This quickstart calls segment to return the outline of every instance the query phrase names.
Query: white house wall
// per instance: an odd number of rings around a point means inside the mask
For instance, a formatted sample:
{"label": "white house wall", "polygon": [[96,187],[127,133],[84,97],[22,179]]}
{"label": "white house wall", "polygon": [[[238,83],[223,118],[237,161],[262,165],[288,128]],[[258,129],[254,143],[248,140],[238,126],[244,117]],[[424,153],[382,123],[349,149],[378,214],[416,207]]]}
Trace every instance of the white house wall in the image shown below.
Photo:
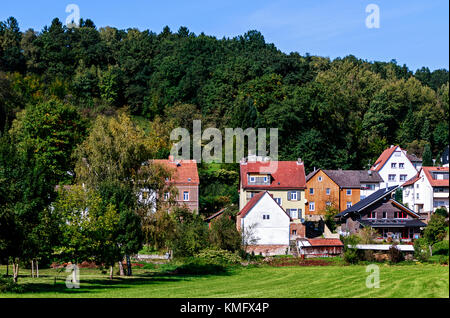
{"label": "white house wall", "polygon": [[[268,194],[265,194],[246,215],[241,221],[244,231],[247,231],[253,224],[253,233],[255,238],[258,238],[257,245],[289,245],[289,230],[290,220],[288,216]],[[264,219],[262,215],[269,215],[269,219]]]}
{"label": "white house wall", "polygon": [[[381,184],[381,188],[386,187],[386,183],[388,183],[388,186],[401,185],[411,178],[417,174],[417,171],[411,162],[407,157],[405,153],[398,148],[391,156],[387,161],[383,167],[378,171],[380,175],[385,182]],[[393,174],[396,176],[395,181],[389,181],[389,174]],[[400,175],[406,175],[406,179],[400,182]],[[402,169],[399,168],[399,163],[404,163],[404,168]],[[391,163],[396,163],[396,168],[391,168]]]}

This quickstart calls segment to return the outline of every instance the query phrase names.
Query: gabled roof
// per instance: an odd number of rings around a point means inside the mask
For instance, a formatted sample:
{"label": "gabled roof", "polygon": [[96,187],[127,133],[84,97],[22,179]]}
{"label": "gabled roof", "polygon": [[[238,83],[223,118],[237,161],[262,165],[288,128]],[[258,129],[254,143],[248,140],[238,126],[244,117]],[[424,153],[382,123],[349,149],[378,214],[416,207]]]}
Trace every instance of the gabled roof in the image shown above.
{"label": "gabled roof", "polygon": [[237,215],[243,218],[247,215],[250,211],[260,200],[266,193],[276,205],[279,208],[291,219],[291,218],[287,212],[275,201],[270,193],[266,191],[261,191],[254,195],[247,203]]}
{"label": "gabled roof", "polygon": [[240,217],[245,217],[250,210],[256,205],[266,192],[267,191],[262,191],[253,196],[242,209],[237,215],[242,216]]}
{"label": "gabled roof", "polygon": [[376,171],[380,171],[381,169],[385,164],[397,148],[399,148],[399,146],[392,146],[392,147],[385,149],[383,152],[375,162],[371,168],[371,170]]}
{"label": "gabled roof", "polygon": [[418,218],[421,216],[417,214],[417,213],[405,206],[399,202],[393,199],[390,199],[390,200],[394,206],[395,205],[398,208],[411,215],[414,217]]}
{"label": "gabled roof", "polygon": [[[243,188],[246,189],[306,189],[306,179],[305,175],[304,164],[296,161],[278,161],[276,165],[272,164],[269,162],[251,162],[241,163],[240,168],[240,176]],[[247,174],[254,173],[271,174],[270,185],[256,185],[248,184]]]}
{"label": "gabled roof", "polygon": [[418,173],[410,179],[403,184],[402,183],[402,187],[403,187],[407,186],[412,185],[420,179],[420,175],[419,177],[420,172]]}
{"label": "gabled roof", "polygon": [[414,154],[408,154],[406,155],[408,159],[412,162],[420,162],[421,164],[422,160],[422,159],[418,157]]}
{"label": "gabled roof", "polygon": [[392,194],[398,187],[397,185],[386,188],[381,189],[375,192],[369,196],[358,202],[354,205],[342,212],[336,215],[338,217],[342,217],[350,213],[355,212],[360,212],[360,211],[377,202],[387,196]]}
{"label": "gabled roof", "polygon": [[217,212],[206,218],[205,217],[205,221],[209,222],[222,214],[227,208],[226,206],[225,208],[223,208]]}
{"label": "gabled roof", "polygon": [[449,172],[449,167],[422,167],[421,170],[423,170],[428,180],[432,187],[449,187],[449,179],[438,180],[433,178],[432,175],[433,172]]}
{"label": "gabled roof", "polygon": [[[321,170],[332,180],[341,188],[360,188],[362,183],[378,183],[383,182],[383,180],[377,171],[357,170]],[[308,182],[321,168],[310,173],[306,178]]]}
{"label": "gabled roof", "polygon": [[150,160],[154,163],[160,164],[172,170],[174,174],[170,182],[180,185],[199,185],[199,178],[198,173],[197,164],[195,160],[174,160],[171,158],[168,159],[156,159]]}

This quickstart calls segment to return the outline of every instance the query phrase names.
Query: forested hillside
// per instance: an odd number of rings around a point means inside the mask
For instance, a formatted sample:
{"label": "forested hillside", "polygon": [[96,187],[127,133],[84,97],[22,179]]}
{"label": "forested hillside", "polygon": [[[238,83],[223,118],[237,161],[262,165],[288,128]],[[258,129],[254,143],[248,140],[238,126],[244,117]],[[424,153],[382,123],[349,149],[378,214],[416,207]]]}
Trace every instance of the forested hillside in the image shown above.
{"label": "forested hillside", "polygon": [[[231,127],[279,127],[280,160],[304,159],[307,173],[315,167],[330,169],[366,169],[388,145],[397,144],[420,156],[428,143],[435,158],[448,143],[449,103],[449,75],[447,70],[436,70],[432,72],[427,68],[413,71],[394,62],[369,62],[350,56],[333,60],[323,57],[280,52],[273,44],[266,43],[262,34],[257,31],[250,31],[239,37],[218,39],[204,34],[196,35],[183,26],[175,33],[167,27],[159,34],[135,29],[121,30],[111,27],[97,28],[91,20],[81,21],[81,28],[67,29],[57,18],[41,31],[20,30],[18,22],[12,17],[0,24],[0,130],[19,129],[13,122],[23,109],[55,99],[75,109],[83,120],[91,121],[98,114],[112,114],[124,107],[146,127],[166,127],[163,133],[168,134],[170,127],[182,126],[192,127],[192,119],[202,119],[202,126]],[[161,157],[167,156],[167,149],[159,151]],[[81,142],[83,133],[72,140]],[[70,153],[75,145],[64,149]]]}

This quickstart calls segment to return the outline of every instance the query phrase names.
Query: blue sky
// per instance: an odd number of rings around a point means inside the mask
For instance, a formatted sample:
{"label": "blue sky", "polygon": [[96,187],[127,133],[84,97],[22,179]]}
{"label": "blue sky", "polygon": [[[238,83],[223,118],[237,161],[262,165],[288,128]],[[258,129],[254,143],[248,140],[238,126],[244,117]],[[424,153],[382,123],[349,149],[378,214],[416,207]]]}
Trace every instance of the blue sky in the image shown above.
{"label": "blue sky", "polygon": [[[23,31],[29,28],[40,30],[56,16],[64,22],[69,14],[65,12],[66,5],[73,3],[79,6],[82,19],[91,18],[99,28],[108,25],[123,29],[135,26],[141,30],[149,29],[159,33],[166,24],[175,32],[181,26],[187,26],[191,32],[198,34],[202,32],[218,37],[233,37],[254,29],[261,31],[267,42],[273,43],[282,51],[288,53],[294,51],[333,58],[345,56],[351,54],[366,60],[390,61],[395,58],[400,65],[406,64],[413,71],[422,66],[427,66],[432,70],[440,68],[449,68],[449,0],[423,0],[367,1],[343,0],[339,1],[293,0],[270,1],[264,0],[237,0],[208,1],[204,0],[140,1],[71,0],[67,1],[55,0],[27,1],[17,0],[15,1],[2,1],[0,8],[0,21],[10,16],[16,17]],[[368,14],[365,10],[367,5],[373,3],[380,7],[380,28],[366,28],[365,21]]]}

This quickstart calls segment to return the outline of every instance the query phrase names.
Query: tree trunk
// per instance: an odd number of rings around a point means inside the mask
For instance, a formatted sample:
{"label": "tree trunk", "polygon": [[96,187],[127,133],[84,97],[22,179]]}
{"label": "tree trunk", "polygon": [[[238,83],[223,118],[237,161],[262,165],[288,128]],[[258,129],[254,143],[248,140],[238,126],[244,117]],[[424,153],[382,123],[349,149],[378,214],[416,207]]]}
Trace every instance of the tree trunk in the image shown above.
{"label": "tree trunk", "polygon": [[109,279],[113,279],[113,265],[111,265],[110,268],[110,272]]}
{"label": "tree trunk", "polygon": [[6,276],[7,278],[9,275],[9,258],[8,256],[7,261]]}
{"label": "tree trunk", "polygon": [[18,276],[19,268],[18,259],[16,263],[16,260],[14,260],[13,265],[13,282],[16,283],[18,282]]}
{"label": "tree trunk", "polygon": [[120,276],[124,276],[125,274],[124,275],[124,270],[122,260],[118,262],[119,264],[119,266]]}
{"label": "tree trunk", "polygon": [[131,264],[130,257],[129,255],[126,255],[127,269],[127,276],[132,276],[132,268]]}
{"label": "tree trunk", "polygon": [[34,278],[34,260],[31,260],[31,277]]}
{"label": "tree trunk", "polygon": [[36,277],[39,278],[39,265],[37,259],[36,262]]}

